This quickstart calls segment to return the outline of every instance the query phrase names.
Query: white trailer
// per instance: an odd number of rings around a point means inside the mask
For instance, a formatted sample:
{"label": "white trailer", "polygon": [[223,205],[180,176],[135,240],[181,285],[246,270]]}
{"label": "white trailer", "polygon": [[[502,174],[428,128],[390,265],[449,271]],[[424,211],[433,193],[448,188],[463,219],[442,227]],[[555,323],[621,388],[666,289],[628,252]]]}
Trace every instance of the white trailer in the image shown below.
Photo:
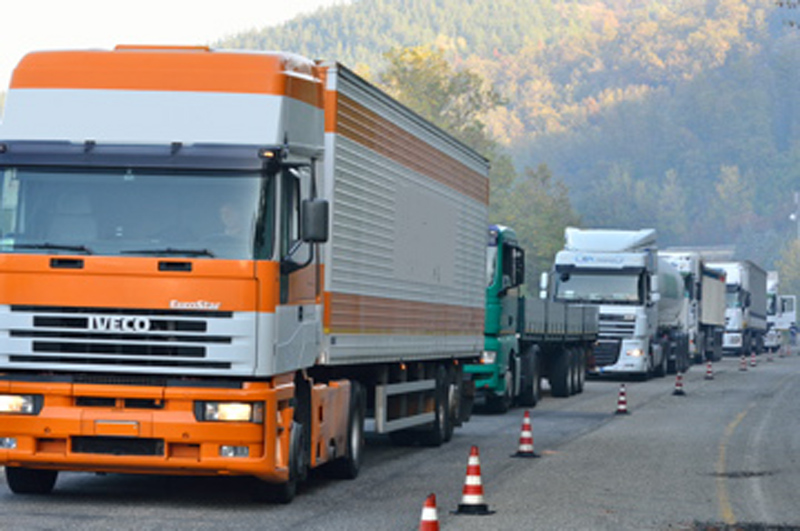
{"label": "white trailer", "polygon": [[764,337],[767,327],[767,272],[751,261],[733,261],[731,262],[712,262],[708,264],[710,268],[724,270],[726,278],[726,329],[723,340],[723,352],[734,356],[762,352],[764,345]]}
{"label": "white trailer", "polygon": [[717,361],[722,357],[722,341],[725,324],[725,277],[723,271],[710,269],[697,251],[674,251],[666,250],[658,253],[679,270],[683,278],[684,290],[683,305],[681,315],[682,326],[688,335],[690,356],[698,363],[706,359]]}

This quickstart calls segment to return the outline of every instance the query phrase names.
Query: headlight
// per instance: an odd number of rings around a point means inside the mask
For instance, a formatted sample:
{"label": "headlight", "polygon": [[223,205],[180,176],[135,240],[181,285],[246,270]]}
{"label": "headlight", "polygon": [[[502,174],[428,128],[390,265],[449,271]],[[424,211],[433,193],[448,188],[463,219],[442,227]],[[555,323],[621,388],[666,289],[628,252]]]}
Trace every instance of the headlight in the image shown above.
{"label": "headlight", "polygon": [[644,353],[642,349],[638,348],[634,348],[634,349],[629,350],[625,353],[629,356],[634,357],[639,357],[643,356]]}
{"label": "headlight", "polygon": [[38,413],[41,407],[41,395],[10,395],[2,394],[0,397],[0,413],[5,413],[25,415],[34,415]]}
{"label": "headlight", "polygon": [[264,408],[263,403],[227,402],[200,402],[196,403],[195,412],[197,420],[201,421],[222,422],[246,422],[263,423],[263,412]]}
{"label": "headlight", "polygon": [[481,354],[480,362],[483,364],[494,364],[496,360],[497,356],[497,351],[484,350]]}

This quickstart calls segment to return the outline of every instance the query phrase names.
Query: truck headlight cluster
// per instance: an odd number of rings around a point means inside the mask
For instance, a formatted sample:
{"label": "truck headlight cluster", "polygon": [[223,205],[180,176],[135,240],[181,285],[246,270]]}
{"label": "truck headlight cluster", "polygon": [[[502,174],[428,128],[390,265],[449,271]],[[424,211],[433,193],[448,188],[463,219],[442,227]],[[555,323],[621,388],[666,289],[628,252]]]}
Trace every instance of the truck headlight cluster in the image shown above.
{"label": "truck headlight cluster", "polygon": [[197,402],[195,405],[195,415],[198,421],[217,422],[244,422],[263,423],[264,417],[264,405],[260,402],[251,403],[243,402]]}
{"label": "truck headlight cluster", "polygon": [[642,349],[638,348],[633,348],[635,349],[631,349],[626,352],[627,355],[633,357],[640,357],[644,355],[644,353]]}
{"label": "truck headlight cluster", "polygon": [[481,354],[480,362],[483,364],[495,364],[497,356],[497,351],[485,350]]}
{"label": "truck headlight cluster", "polygon": [[35,415],[39,413],[42,403],[42,399],[41,395],[22,395],[0,394],[0,413],[26,415]]}

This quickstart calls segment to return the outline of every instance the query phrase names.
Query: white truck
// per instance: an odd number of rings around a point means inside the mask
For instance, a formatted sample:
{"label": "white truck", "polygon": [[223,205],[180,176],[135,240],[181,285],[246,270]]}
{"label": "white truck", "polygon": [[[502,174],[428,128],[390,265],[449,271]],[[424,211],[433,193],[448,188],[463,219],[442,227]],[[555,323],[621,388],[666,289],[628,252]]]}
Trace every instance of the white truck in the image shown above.
{"label": "white truck", "polygon": [[764,346],[765,350],[772,352],[779,350],[782,346],[788,344],[788,334],[796,322],[796,295],[781,295],[780,289],[779,275],[777,271],[768,271],[767,282],[767,331],[765,335]]}
{"label": "white truck", "polygon": [[690,357],[697,363],[707,360],[718,361],[722,358],[722,343],[725,326],[725,276],[723,271],[710,268],[698,251],[678,251],[666,250],[658,254],[664,258],[682,274],[684,285],[684,295],[681,316],[682,325],[688,336]]}
{"label": "white truck", "polygon": [[570,227],[565,230],[565,249],[556,254],[555,267],[556,279],[555,300],[597,305],[599,309],[599,337],[589,363],[590,371],[599,374],[634,374],[646,378],[651,375],[664,376],[670,367],[681,372],[689,366],[688,339],[681,326],[682,288],[683,282],[677,270],[668,263],[658,258],[655,229],[644,229],[636,231],[595,229],[579,229]]}
{"label": "white truck", "polygon": [[767,325],[767,272],[751,261],[710,262],[708,267],[724,270],[726,277],[726,329],[723,339],[723,353],[736,356],[762,352]]}

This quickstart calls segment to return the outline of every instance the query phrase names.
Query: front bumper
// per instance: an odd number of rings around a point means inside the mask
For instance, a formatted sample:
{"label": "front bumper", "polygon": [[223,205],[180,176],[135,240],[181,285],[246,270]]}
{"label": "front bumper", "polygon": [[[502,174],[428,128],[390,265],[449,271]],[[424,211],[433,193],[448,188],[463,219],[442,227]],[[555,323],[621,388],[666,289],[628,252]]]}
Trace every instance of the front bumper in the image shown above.
{"label": "front bumper", "polygon": [[[38,415],[0,414],[0,439],[15,440],[13,447],[0,450],[0,465],[99,472],[193,475],[252,475],[271,482],[288,481],[288,453],[294,386],[290,381],[280,385],[265,382],[245,383],[241,388],[165,387],[5,381],[0,380],[0,393],[42,395],[45,403]],[[198,421],[195,416],[195,404],[202,401],[264,402],[263,422],[214,422]],[[247,448],[246,457],[224,457],[223,447]]]}

